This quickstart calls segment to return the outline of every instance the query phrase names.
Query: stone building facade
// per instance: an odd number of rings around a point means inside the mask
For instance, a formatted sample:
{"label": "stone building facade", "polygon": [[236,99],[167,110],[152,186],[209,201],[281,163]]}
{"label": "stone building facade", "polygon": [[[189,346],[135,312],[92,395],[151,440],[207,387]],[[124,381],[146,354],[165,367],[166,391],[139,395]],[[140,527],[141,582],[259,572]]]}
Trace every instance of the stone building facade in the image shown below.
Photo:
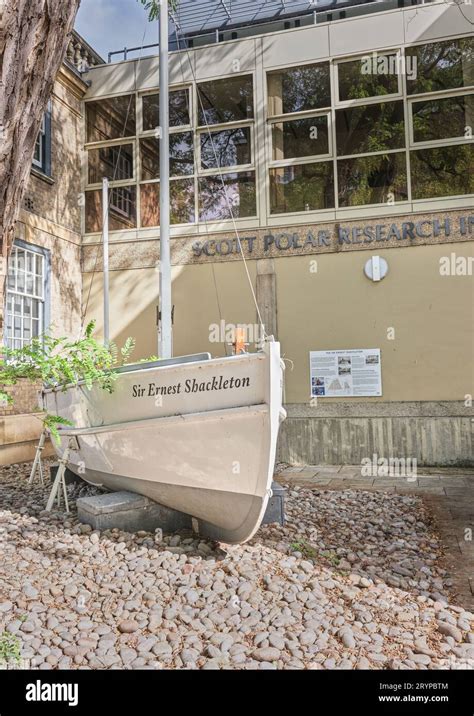
{"label": "stone building facade", "polygon": [[[28,337],[26,322],[33,321],[30,310],[33,301],[41,315],[37,323],[56,335],[75,335],[80,331],[82,298],[81,259],[81,170],[83,139],[83,120],[82,101],[87,88],[82,73],[91,65],[102,63],[101,59],[77,33],[73,33],[64,62],[57,77],[48,109],[38,138],[28,186],[17,225],[14,252],[19,264],[22,283],[17,278],[8,295],[0,298],[11,306],[6,322],[10,324],[8,342]],[[38,389],[26,382],[13,389],[14,405],[0,408],[0,465],[31,458],[41,429],[41,424],[38,418]],[[25,281],[36,281],[43,285],[29,289]],[[22,271],[31,267],[33,271]]]}

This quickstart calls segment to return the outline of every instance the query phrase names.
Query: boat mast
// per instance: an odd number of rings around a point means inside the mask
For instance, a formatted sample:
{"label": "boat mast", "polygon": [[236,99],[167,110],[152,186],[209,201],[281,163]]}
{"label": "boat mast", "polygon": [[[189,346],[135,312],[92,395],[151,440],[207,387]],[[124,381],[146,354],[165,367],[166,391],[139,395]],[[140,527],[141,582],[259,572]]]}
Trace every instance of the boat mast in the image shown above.
{"label": "boat mast", "polygon": [[159,27],[159,121],[160,131],[159,135],[160,149],[160,242],[159,307],[158,354],[161,359],[171,358],[172,354],[172,331],[171,276],[171,268],[169,234],[170,220],[169,179],[169,92],[168,85],[169,81],[168,64],[168,0],[160,0]]}
{"label": "boat mast", "polygon": [[108,347],[110,335],[109,334],[109,231],[108,210],[109,200],[108,196],[109,186],[107,177],[103,177],[102,182],[102,198],[103,254],[103,323],[104,345]]}

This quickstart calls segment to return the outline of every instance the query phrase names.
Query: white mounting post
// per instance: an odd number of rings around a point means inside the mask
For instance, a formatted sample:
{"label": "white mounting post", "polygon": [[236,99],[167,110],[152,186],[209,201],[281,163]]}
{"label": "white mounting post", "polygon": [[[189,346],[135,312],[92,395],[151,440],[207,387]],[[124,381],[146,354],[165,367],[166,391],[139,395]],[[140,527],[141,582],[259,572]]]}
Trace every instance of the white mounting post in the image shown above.
{"label": "white mounting post", "polygon": [[65,450],[62,457],[58,460],[59,466],[48,500],[46,507],[46,511],[51,511],[56,497],[57,495],[58,505],[59,509],[61,497],[60,488],[62,489],[65,503],[66,512],[69,513],[69,509],[66,485],[64,477],[70,450],[70,446],[68,445]]}
{"label": "white mounting post", "polygon": [[38,470],[39,470],[39,473],[41,485],[44,485],[43,473],[41,456],[45,446],[45,441],[47,437],[47,432],[45,428],[41,434],[37,448],[31,472],[29,477],[28,484],[31,485]]}
{"label": "white mounting post", "polygon": [[159,106],[160,142],[160,261],[159,284],[159,308],[160,314],[158,338],[158,354],[161,359],[171,358],[172,352],[172,317],[171,288],[171,268],[169,235],[170,225],[169,176],[169,102],[168,41],[168,0],[160,0],[159,29]]}
{"label": "white mounting post", "polygon": [[104,345],[109,345],[109,214],[108,210],[109,202],[109,189],[108,178],[103,177],[102,182],[102,197],[103,239],[103,289],[104,335]]}

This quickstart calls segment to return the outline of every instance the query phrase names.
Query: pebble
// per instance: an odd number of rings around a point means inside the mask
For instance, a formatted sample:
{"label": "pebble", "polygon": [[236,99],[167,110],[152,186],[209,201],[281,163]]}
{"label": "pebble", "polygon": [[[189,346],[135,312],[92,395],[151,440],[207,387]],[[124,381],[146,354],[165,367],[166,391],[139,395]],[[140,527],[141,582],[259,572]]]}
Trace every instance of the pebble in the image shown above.
{"label": "pebble", "polygon": [[118,630],[122,633],[126,633],[126,634],[135,632],[139,629],[139,625],[136,621],[130,620],[126,620],[128,621],[123,621],[118,624]]}
{"label": "pebble", "polygon": [[352,632],[349,628],[345,628],[339,634],[342,642],[345,647],[349,649],[354,649],[356,646],[356,642]]}
{"label": "pebble", "polygon": [[263,647],[253,651],[252,657],[258,661],[263,662],[270,662],[274,660],[278,660],[280,657],[280,649],[273,647]]}
{"label": "pebble", "polygon": [[462,632],[456,627],[446,622],[438,621],[438,631],[442,634],[448,637],[452,637],[456,642],[463,642]]}

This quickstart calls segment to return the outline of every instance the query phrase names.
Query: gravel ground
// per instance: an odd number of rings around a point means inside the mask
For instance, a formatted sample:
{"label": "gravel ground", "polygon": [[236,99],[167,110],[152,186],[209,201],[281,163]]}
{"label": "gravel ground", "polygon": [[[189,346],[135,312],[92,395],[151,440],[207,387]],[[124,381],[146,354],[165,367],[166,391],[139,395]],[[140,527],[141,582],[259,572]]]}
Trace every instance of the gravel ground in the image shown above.
{"label": "gravel ground", "polygon": [[90,486],[69,486],[72,514],[43,512],[49,487],[25,485],[31,464],[0,468],[0,634],[5,630],[21,641],[22,655],[32,668],[108,668],[299,669],[472,668],[474,664],[473,615],[449,600],[449,577],[443,569],[441,549],[429,515],[419,497],[372,492],[291,489],[287,497],[287,525],[265,525],[247,545],[232,546],[205,541],[183,532],[164,536],[143,532],[134,535],[116,530],[96,532],[76,521],[75,498],[95,492]]}

